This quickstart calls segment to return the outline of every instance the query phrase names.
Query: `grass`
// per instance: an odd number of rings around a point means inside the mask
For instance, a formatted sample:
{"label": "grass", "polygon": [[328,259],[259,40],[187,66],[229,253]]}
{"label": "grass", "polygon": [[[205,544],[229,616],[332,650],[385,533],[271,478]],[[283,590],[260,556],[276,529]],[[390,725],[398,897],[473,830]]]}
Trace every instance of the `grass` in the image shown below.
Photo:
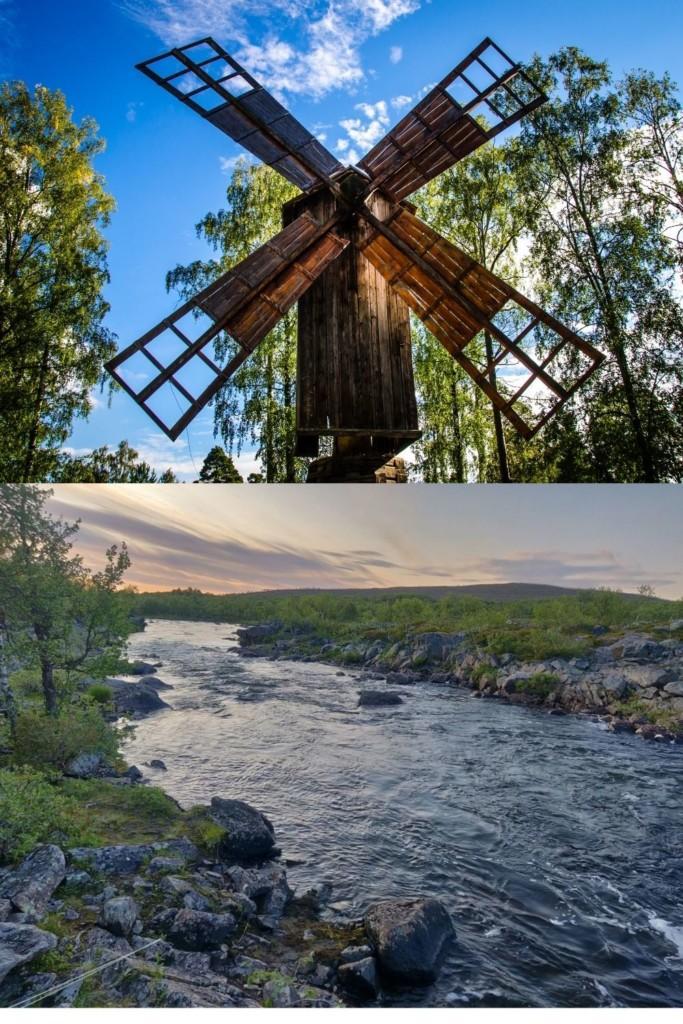
{"label": "grass", "polygon": [[640,699],[636,696],[632,696],[618,703],[618,712],[620,717],[627,718],[637,717],[667,732],[677,735],[683,735],[683,721],[679,713],[673,710],[665,708],[654,708],[647,702]]}
{"label": "grass", "polygon": [[557,676],[551,673],[543,672],[538,672],[526,679],[516,680],[515,685],[516,692],[523,693],[542,699],[546,698],[556,691],[560,681]]}

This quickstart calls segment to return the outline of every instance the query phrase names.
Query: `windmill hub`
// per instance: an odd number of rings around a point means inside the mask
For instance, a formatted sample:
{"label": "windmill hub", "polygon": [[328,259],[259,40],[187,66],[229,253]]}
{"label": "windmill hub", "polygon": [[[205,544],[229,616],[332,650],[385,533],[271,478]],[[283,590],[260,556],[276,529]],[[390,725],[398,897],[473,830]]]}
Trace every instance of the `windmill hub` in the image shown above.
{"label": "windmill hub", "polygon": [[317,457],[320,437],[333,437],[333,454],[312,463],[308,479],[374,479],[374,471],[419,436],[411,349],[410,310],[415,314],[523,438],[533,437],[605,359],[594,347],[417,218],[407,197],[545,102],[547,98],[524,71],[487,37],[435,87],[355,166],[345,167],[212,38],[204,38],[137,65],[147,76],[299,188],[302,194],[284,205],[282,231],[114,357],[106,369],[172,440],[176,440],[295,303],[299,303],[296,405],[297,453]]}

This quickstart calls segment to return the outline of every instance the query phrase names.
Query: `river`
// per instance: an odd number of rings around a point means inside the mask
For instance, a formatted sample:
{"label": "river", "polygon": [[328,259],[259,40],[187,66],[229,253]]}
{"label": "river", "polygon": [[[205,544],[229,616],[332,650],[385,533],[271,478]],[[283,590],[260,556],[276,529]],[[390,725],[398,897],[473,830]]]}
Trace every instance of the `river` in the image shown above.
{"label": "river", "polygon": [[458,935],[437,983],[429,989],[398,994],[394,1005],[533,1006],[683,1006],[683,758],[680,748],[645,742],[631,735],[612,735],[591,718],[554,716],[497,701],[473,700],[467,692],[435,683],[403,688],[405,703],[395,707],[358,709],[359,674],[320,664],[242,658],[237,654],[236,625],[154,620],[129,642],[129,657],[163,662],[158,675],[175,689],[160,693],[173,708],[140,721],[125,753],[131,764],[162,758],[169,771],[142,770],[186,806],[207,801],[214,795],[244,799],[271,817],[284,857],[301,863],[288,869],[290,884],[299,889],[323,879],[334,885],[332,914],[358,916],[377,898],[424,894],[440,898],[452,913]]}

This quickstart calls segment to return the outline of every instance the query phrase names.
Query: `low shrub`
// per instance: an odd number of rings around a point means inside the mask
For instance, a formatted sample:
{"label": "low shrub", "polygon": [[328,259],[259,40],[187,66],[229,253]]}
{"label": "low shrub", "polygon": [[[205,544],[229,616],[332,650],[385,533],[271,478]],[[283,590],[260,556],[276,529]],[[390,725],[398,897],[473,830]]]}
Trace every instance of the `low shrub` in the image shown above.
{"label": "low shrub", "polygon": [[55,769],[61,773],[73,758],[82,753],[99,753],[109,764],[114,764],[119,754],[120,733],[105,721],[98,707],[86,704],[70,706],[55,717],[49,716],[41,710],[31,708],[23,710],[18,716],[14,741],[13,761],[17,764],[43,769]]}
{"label": "low shrub", "polygon": [[544,672],[538,672],[526,679],[517,680],[515,684],[516,691],[524,693],[544,699],[552,694],[557,688],[559,684],[559,679],[555,674]]}
{"label": "low shrub", "polygon": [[95,703],[106,706],[111,704],[113,697],[113,692],[111,688],[105,684],[95,683],[88,687],[84,695]]}
{"label": "low shrub", "polygon": [[88,840],[85,814],[79,804],[63,793],[46,778],[44,774],[27,768],[19,769],[0,769],[0,863],[12,863],[28,853],[38,843],[52,842],[77,845]]}

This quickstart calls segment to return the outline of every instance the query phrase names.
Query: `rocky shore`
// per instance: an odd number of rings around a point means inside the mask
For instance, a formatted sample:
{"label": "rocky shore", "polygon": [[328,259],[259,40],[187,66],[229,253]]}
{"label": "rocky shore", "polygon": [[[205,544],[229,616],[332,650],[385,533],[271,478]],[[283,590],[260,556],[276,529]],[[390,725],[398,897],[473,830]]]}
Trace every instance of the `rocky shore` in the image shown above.
{"label": "rocky shore", "polygon": [[644,739],[683,743],[683,619],[649,632],[630,632],[616,637],[598,624],[586,640],[587,653],[581,657],[522,660],[511,654],[494,655],[478,648],[465,633],[408,633],[399,642],[382,637],[340,644],[302,628],[288,627],[277,621],[243,627],[238,631],[241,656],[326,662],[360,670],[359,705],[401,703],[410,687],[427,680],[437,684],[468,688],[474,698],[495,699],[532,706],[553,714],[571,713],[596,715],[605,720],[611,732],[633,732]]}
{"label": "rocky shore", "polygon": [[380,1002],[395,986],[426,985],[436,979],[442,954],[456,933],[446,909],[435,899],[393,900],[372,904],[362,920],[350,921],[320,916],[331,890],[324,883],[298,895],[291,891],[272,823],[259,811],[240,800],[215,798],[202,811],[200,843],[187,835],[156,843],[63,849],[55,844],[38,846],[18,865],[0,872],[0,1006],[83,1007],[332,1007]]}

